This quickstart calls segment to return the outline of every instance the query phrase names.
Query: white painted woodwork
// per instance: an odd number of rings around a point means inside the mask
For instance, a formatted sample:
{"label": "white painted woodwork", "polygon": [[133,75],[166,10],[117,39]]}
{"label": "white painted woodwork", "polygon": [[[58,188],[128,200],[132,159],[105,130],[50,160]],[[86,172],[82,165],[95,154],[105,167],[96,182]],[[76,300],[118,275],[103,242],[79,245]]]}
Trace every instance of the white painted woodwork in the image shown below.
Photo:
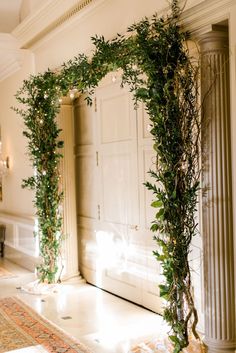
{"label": "white painted woodwork", "polygon": [[30,15],[25,17],[23,20],[12,32],[19,42],[22,48],[28,48],[38,41],[46,36],[52,31],[56,29],[66,22],[74,19],[75,15],[77,15],[77,21],[81,14],[81,10],[84,16],[86,12],[86,8],[91,4],[92,8],[98,4],[99,4],[105,0],[66,0],[68,1],[60,0],[55,0],[53,1],[47,1],[41,2],[40,6],[36,6]]}
{"label": "white painted woodwork", "polygon": [[232,178],[230,126],[230,111],[229,92],[230,88],[229,73],[229,56],[227,28],[220,26],[212,26],[211,31],[202,35],[199,42],[201,50],[201,87],[204,100],[202,125],[203,123],[202,143],[203,155],[202,162],[204,191],[203,196],[203,227],[204,273],[205,294],[204,298],[205,304],[205,343],[207,344],[209,353],[235,352],[236,344],[234,268],[235,262],[233,250],[234,243],[233,228]]}
{"label": "white painted woodwork", "polygon": [[3,212],[1,210],[0,215],[0,223],[6,225],[6,236],[5,243],[6,247],[4,256],[9,260],[16,263],[25,268],[29,269],[30,271],[34,271],[36,265],[40,262],[39,253],[39,247],[38,238],[34,236],[35,226],[35,218],[24,214]]}
{"label": "white painted woodwork", "polygon": [[142,184],[147,178],[146,171],[153,166],[153,155],[152,142],[148,128],[148,117],[143,108],[139,108],[138,112],[134,110],[132,97],[127,89],[121,89],[119,80],[114,81],[111,73],[101,84],[97,90],[92,107],[88,107],[81,97],[75,104],[76,163],[77,175],[77,198],[78,230],[80,246],[80,258],[81,270],[86,280],[113,293],[133,301],[161,313],[161,301],[158,295],[158,283],[161,279],[159,265],[151,253],[155,248],[152,234],[149,229],[154,213],[150,206],[152,195]]}
{"label": "white painted woodwork", "polygon": [[63,155],[60,165],[61,179],[61,184],[64,194],[62,215],[63,213],[63,231],[65,238],[62,243],[62,263],[63,265],[62,278],[66,279],[77,276],[79,275],[78,268],[78,248],[76,216],[75,180],[75,172],[74,147],[74,124],[72,103],[69,98],[64,98],[62,102],[60,112],[58,118],[58,125],[62,130],[60,137],[64,142],[64,146],[61,152]]}

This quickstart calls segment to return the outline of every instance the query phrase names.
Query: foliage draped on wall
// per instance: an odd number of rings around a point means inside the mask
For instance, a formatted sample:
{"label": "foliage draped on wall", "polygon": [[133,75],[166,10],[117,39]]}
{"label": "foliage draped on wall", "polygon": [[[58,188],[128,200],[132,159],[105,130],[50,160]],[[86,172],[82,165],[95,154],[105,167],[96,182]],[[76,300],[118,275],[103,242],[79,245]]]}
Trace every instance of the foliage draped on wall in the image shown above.
{"label": "foliage draped on wall", "polygon": [[150,173],[154,181],[145,185],[153,192],[153,205],[157,210],[156,217],[151,226],[159,250],[154,252],[155,257],[161,262],[165,281],[160,287],[160,295],[167,301],[163,316],[173,330],[170,336],[175,348],[173,352],[177,353],[189,344],[188,337],[190,328],[197,339],[196,326],[198,319],[191,291],[191,278],[188,257],[191,240],[197,231],[195,217],[199,179],[198,163],[199,151],[199,117],[197,105],[197,68],[192,63],[186,45],[188,34],[178,26],[180,12],[176,0],[172,0],[170,16],[158,18],[155,14],[151,20],[146,19],[128,28],[128,36],[119,35],[109,42],[102,37],[95,36],[91,39],[95,47],[94,53],[90,58],[83,54],[64,64],[60,72],[54,73],[49,70],[43,74],[35,76],[24,82],[23,86],[16,96],[17,100],[27,106],[26,110],[15,109],[23,117],[26,128],[24,134],[28,139],[29,154],[36,174],[25,180],[23,185],[36,190],[35,203],[39,224],[40,251],[43,261],[38,270],[41,281],[55,282],[58,269],[57,260],[60,249],[62,219],[59,210],[63,195],[60,191],[58,165],[61,155],[58,150],[64,145],[58,138],[60,133],[56,123],[60,97],[67,94],[69,90],[76,89],[81,93],[86,93],[88,104],[92,103],[92,95],[99,82],[108,72],[122,68],[122,85],[128,84],[133,95],[135,103],[143,102],[150,117],[152,127],[151,132],[154,142],[154,148],[157,154],[155,168]]}

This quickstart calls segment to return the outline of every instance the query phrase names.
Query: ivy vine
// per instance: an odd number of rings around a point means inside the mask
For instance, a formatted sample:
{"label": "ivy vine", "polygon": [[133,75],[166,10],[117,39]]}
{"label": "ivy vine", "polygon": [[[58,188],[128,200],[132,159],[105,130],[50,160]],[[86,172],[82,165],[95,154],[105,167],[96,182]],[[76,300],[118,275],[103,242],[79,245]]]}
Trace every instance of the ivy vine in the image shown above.
{"label": "ivy vine", "polygon": [[44,74],[32,77],[30,80],[25,80],[22,87],[17,93],[16,97],[19,102],[24,104],[27,109],[14,108],[14,110],[23,117],[26,129],[22,133],[29,140],[28,147],[29,154],[35,173],[35,175],[23,180],[22,188],[27,187],[35,191],[35,198],[34,202],[38,223],[38,234],[40,242],[40,254],[43,260],[37,269],[39,278],[41,282],[55,283],[57,279],[58,265],[58,259],[62,236],[61,232],[62,224],[62,218],[60,208],[63,197],[63,193],[60,187],[60,182],[59,161],[62,156],[59,151],[63,146],[63,141],[58,139],[61,130],[57,127],[56,117],[59,111],[57,77],[49,71]]}
{"label": "ivy vine", "polygon": [[59,139],[60,131],[55,120],[60,108],[60,97],[75,89],[81,93],[86,93],[87,104],[92,104],[92,94],[102,78],[109,72],[118,69],[122,69],[122,86],[128,84],[136,105],[139,101],[144,103],[151,121],[151,132],[157,157],[155,167],[149,172],[153,179],[153,183],[146,182],[146,187],[153,192],[152,206],[158,210],[151,227],[159,250],[153,252],[156,259],[161,262],[165,281],[160,287],[160,296],[166,300],[164,318],[171,327],[170,339],[174,346],[174,353],[178,353],[189,344],[189,333],[191,329],[195,337],[199,339],[196,329],[198,318],[192,295],[191,277],[188,259],[192,237],[198,232],[195,217],[199,184],[198,160],[199,156],[199,121],[197,80],[198,68],[192,62],[186,44],[189,34],[181,29],[178,23],[180,12],[177,0],[172,0],[170,15],[160,18],[156,15],[150,20],[146,18],[128,28],[128,36],[117,35],[113,40],[108,41],[102,36],[93,36],[94,51],[92,57],[81,54],[64,64],[59,72],[48,71],[24,81],[22,88],[16,94],[17,100],[25,105],[25,110],[15,109],[23,118],[26,128],[24,135],[29,139],[28,148],[30,157],[36,174],[23,181],[23,186],[36,190],[35,203],[39,224],[40,249],[43,262],[38,269],[41,281],[56,282],[58,269],[58,258],[62,236],[62,217],[59,210],[64,195],[60,189],[59,162],[62,156],[59,152],[64,143]]}

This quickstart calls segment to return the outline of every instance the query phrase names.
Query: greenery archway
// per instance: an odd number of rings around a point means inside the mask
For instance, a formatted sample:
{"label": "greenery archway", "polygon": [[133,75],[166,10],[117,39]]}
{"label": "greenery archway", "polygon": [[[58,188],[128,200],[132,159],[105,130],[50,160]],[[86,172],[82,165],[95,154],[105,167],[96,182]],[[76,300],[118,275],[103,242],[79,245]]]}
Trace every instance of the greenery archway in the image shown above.
{"label": "greenery archway", "polygon": [[122,85],[128,84],[134,98],[134,105],[143,102],[150,117],[156,160],[155,168],[149,172],[153,178],[153,183],[146,183],[147,188],[153,192],[152,206],[158,210],[151,226],[160,251],[154,251],[155,258],[161,262],[165,281],[160,287],[160,294],[166,301],[164,318],[173,330],[169,336],[174,345],[174,353],[179,352],[190,343],[188,338],[190,329],[197,339],[196,327],[198,319],[192,295],[190,271],[188,257],[192,237],[198,232],[195,217],[199,180],[198,160],[199,156],[199,121],[197,81],[198,67],[193,65],[185,41],[190,37],[178,25],[180,11],[176,0],[172,0],[171,15],[159,18],[155,15],[151,20],[146,19],[128,28],[128,36],[119,35],[109,42],[102,37],[95,36],[91,39],[95,47],[92,57],[81,54],[63,65],[61,71],[56,73],[50,70],[24,81],[22,88],[17,92],[16,97],[19,102],[24,104],[25,109],[14,109],[23,117],[26,128],[23,134],[27,137],[29,154],[35,171],[34,175],[23,181],[23,186],[36,190],[34,203],[36,207],[39,227],[40,251],[43,261],[38,270],[40,281],[50,283],[57,281],[58,261],[62,236],[62,218],[60,207],[64,195],[60,188],[59,160],[62,156],[60,150],[63,146],[56,120],[60,107],[60,98],[70,91],[76,90],[80,93],[85,93],[88,104],[92,103],[91,96],[102,78],[109,72],[118,69],[122,69]]}

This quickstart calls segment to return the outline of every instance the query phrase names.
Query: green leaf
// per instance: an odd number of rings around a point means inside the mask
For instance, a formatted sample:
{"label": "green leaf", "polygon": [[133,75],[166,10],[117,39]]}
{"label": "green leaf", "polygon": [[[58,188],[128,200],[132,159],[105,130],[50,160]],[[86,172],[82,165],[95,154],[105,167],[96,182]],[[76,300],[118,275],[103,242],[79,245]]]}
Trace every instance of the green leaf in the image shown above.
{"label": "green leaf", "polygon": [[154,232],[158,231],[159,227],[158,224],[155,223],[151,225],[153,226],[150,227],[150,230]]}
{"label": "green leaf", "polygon": [[153,143],[153,149],[157,152],[159,152],[159,146],[156,142],[154,145]]}
{"label": "green leaf", "polygon": [[159,285],[160,291],[160,297],[164,297],[166,298],[169,294],[169,287],[165,285]]}
{"label": "green leaf", "polygon": [[177,353],[181,352],[181,347],[179,343],[177,343],[174,348],[174,349],[173,353]]}
{"label": "green leaf", "polygon": [[152,201],[151,206],[155,208],[159,208],[163,206],[163,202],[160,200],[158,200],[153,202]]}
{"label": "green leaf", "polygon": [[177,343],[179,343],[179,340],[177,336],[171,335],[170,334],[169,338],[172,342],[176,344]]}
{"label": "green leaf", "polygon": [[164,261],[168,258],[163,254],[161,255],[160,255],[157,257],[158,261]]}
{"label": "green leaf", "polygon": [[156,217],[158,219],[163,219],[164,211],[165,211],[164,208],[162,208],[157,212]]}

